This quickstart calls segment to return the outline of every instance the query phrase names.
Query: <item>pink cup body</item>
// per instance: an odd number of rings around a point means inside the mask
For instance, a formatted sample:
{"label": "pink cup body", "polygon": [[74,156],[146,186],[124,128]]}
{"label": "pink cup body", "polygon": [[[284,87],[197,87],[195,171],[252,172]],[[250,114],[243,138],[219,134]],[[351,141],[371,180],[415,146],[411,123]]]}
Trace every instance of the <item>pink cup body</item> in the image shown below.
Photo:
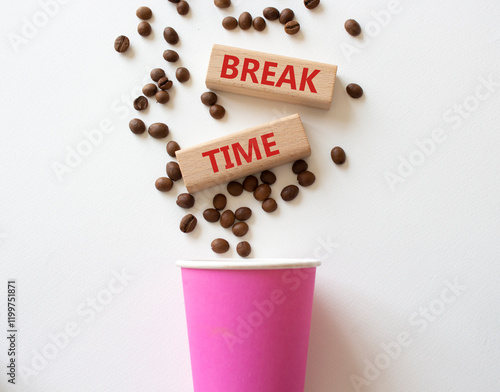
{"label": "pink cup body", "polygon": [[182,274],[194,388],[194,392],[304,392],[304,387],[316,268],[230,270],[226,269],[202,269],[182,268]]}

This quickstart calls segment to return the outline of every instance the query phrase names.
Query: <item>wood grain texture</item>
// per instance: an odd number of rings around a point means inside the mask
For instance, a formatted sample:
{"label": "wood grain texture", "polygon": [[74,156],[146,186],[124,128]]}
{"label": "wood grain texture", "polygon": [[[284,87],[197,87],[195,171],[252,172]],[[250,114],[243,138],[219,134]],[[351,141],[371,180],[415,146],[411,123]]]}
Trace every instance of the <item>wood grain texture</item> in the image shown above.
{"label": "wood grain texture", "polygon": [[298,104],[324,109],[330,109],[337,70],[336,65],[322,63],[225,46],[217,45],[213,46],[206,78],[206,86],[210,89]]}
{"label": "wood grain texture", "polygon": [[176,155],[183,177],[185,185],[190,194],[210,187],[237,179],[306,157],[310,156],[311,149],[298,113],[290,116],[209,141],[195,146],[177,150]]}

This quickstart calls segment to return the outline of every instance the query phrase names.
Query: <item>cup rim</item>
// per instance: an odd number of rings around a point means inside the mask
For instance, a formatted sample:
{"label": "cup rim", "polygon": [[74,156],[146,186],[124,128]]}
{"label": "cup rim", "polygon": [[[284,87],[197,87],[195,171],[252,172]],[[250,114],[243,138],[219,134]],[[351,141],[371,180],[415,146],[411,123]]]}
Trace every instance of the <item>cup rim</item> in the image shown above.
{"label": "cup rim", "polygon": [[229,270],[244,270],[283,269],[306,268],[311,268],[321,266],[321,261],[314,259],[290,259],[286,258],[284,259],[207,259],[185,260],[177,260],[176,265],[181,268],[198,269]]}

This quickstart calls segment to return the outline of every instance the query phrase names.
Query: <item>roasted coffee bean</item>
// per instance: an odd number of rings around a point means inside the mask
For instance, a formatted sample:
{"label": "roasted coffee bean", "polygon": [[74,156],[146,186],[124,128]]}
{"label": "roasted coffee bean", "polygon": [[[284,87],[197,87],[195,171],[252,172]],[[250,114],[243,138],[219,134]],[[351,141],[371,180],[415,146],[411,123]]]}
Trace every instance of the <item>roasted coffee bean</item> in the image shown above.
{"label": "roasted coffee bean", "polygon": [[298,174],[308,169],[308,166],[307,162],[301,159],[294,162],[294,163],[292,166],[292,170],[294,174]]}
{"label": "roasted coffee bean", "polygon": [[269,198],[265,200],[264,200],[262,204],[262,208],[265,212],[269,213],[274,212],[277,208],[278,207],[276,202],[273,198]]}
{"label": "roasted coffee bean", "polygon": [[227,201],[226,195],[218,193],[220,194],[215,195],[213,199],[213,204],[215,209],[219,210],[223,210],[226,207]]}
{"label": "roasted coffee bean", "polygon": [[233,30],[237,28],[238,26],[238,20],[235,18],[231,16],[227,16],[229,17],[225,17],[222,22],[222,26],[227,30]]}
{"label": "roasted coffee bean", "polygon": [[144,133],[146,129],[146,125],[145,124],[142,120],[135,118],[129,122],[129,127],[133,134],[140,134]]}
{"label": "roasted coffee bean", "polygon": [[220,223],[223,228],[227,228],[231,227],[234,223],[235,221],[235,217],[234,213],[230,210],[225,210],[222,214],[220,219]]}
{"label": "roasted coffee bean", "polygon": [[148,97],[151,97],[155,95],[157,91],[158,90],[156,85],[152,83],[149,83],[144,86],[142,90],[143,94]]}
{"label": "roasted coffee bean", "polygon": [[315,182],[315,176],[312,172],[308,171],[302,171],[304,172],[299,173],[297,177],[298,183],[302,186],[307,187],[311,185]]}
{"label": "roasted coffee bean", "polygon": [[266,170],[262,172],[260,176],[260,179],[263,183],[271,185],[275,183],[276,181],[276,175],[272,172],[268,170]]}
{"label": "roasted coffee bean", "polygon": [[337,146],[338,147],[334,147],[331,151],[331,157],[334,163],[338,165],[343,164],[346,160],[346,156],[345,152],[342,148]]}
{"label": "roasted coffee bean", "polygon": [[252,17],[250,13],[248,12],[244,12],[239,16],[239,20],[238,20],[240,28],[243,30],[247,30],[251,28],[252,26]]}
{"label": "roasted coffee bean", "polygon": [[246,241],[243,241],[237,244],[237,252],[240,257],[245,257],[249,256],[251,252],[251,248],[250,244]]}
{"label": "roasted coffee bean", "polygon": [[178,195],[176,203],[179,207],[183,208],[188,209],[193,207],[195,203],[195,199],[191,194],[185,193],[183,193]]}
{"label": "roasted coffee bean", "polygon": [[158,87],[163,90],[168,90],[172,87],[173,83],[173,82],[166,77],[162,77],[158,82]]}
{"label": "roasted coffee bean", "polygon": [[190,8],[188,3],[186,1],[182,0],[177,3],[176,9],[179,15],[186,15],[189,11]]}
{"label": "roasted coffee bean", "polygon": [[184,67],[178,67],[176,71],[176,76],[177,80],[181,83],[183,83],[189,80],[190,78],[190,73],[188,69]]}
{"label": "roasted coffee bean", "polygon": [[253,26],[256,31],[263,31],[266,27],[266,22],[261,16],[257,17],[253,20]]}
{"label": "roasted coffee bean", "polygon": [[249,229],[248,224],[245,222],[238,222],[232,226],[232,230],[233,234],[237,237],[241,237],[247,234]]}
{"label": "roasted coffee bean", "polygon": [[216,7],[221,8],[226,8],[230,7],[231,3],[231,0],[214,0],[214,3]]}
{"label": "roasted coffee bean", "polygon": [[284,25],[288,22],[293,20],[295,16],[294,11],[288,8],[286,8],[282,10],[279,17],[279,22]]}
{"label": "roasted coffee bean", "polygon": [[189,233],[193,231],[195,228],[197,224],[197,220],[195,216],[191,214],[187,214],[189,215],[184,216],[181,221],[180,224],[180,230],[185,233]]}
{"label": "roasted coffee bean", "polygon": [[300,24],[296,21],[292,20],[292,21],[287,22],[284,29],[286,33],[290,35],[294,35],[298,33],[300,30]]}
{"label": "roasted coffee bean", "polygon": [[346,91],[350,97],[357,99],[361,97],[363,94],[363,89],[357,84],[352,83],[348,85],[347,84]]}
{"label": "roasted coffee bean", "polygon": [[139,35],[145,37],[150,35],[152,31],[152,27],[151,26],[148,22],[144,21],[143,21],[139,23],[137,31],[138,31]]}
{"label": "roasted coffee bean", "polygon": [[169,92],[161,90],[155,94],[155,97],[158,103],[163,104],[165,104],[169,102],[170,98]]}
{"label": "roasted coffee bean", "polygon": [[166,147],[167,152],[170,156],[175,158],[176,156],[176,151],[180,150],[180,148],[179,144],[175,141],[169,141]]}
{"label": "roasted coffee bean", "polygon": [[136,110],[141,111],[147,109],[148,105],[148,101],[147,98],[143,96],[140,96],[134,100],[133,105]]}
{"label": "roasted coffee bean", "polygon": [[263,201],[267,199],[270,195],[272,191],[270,186],[267,184],[261,184],[255,189],[254,194],[255,199],[259,201]]}
{"label": "roasted coffee bean", "polygon": [[208,208],[210,209],[206,209],[203,213],[203,215],[206,221],[214,223],[215,222],[219,221],[221,215],[219,211],[213,208]]}
{"label": "roasted coffee bean", "polygon": [[234,181],[232,181],[228,183],[227,188],[228,193],[233,196],[237,196],[241,195],[243,191],[243,187],[241,183]]}
{"label": "roasted coffee bean", "polygon": [[230,246],[227,240],[220,238],[216,238],[218,239],[213,240],[211,244],[211,248],[215,253],[220,254],[226,253],[229,250]]}
{"label": "roasted coffee bean", "polygon": [[252,213],[252,211],[250,208],[246,207],[239,207],[235,212],[235,216],[237,220],[243,221],[247,220],[251,217]]}
{"label": "roasted coffee bean", "polygon": [[176,51],[172,50],[165,50],[163,54],[163,58],[168,62],[174,62],[178,61],[179,57],[178,53]]}
{"label": "roasted coffee bean", "polygon": [[304,4],[307,9],[313,9],[317,7],[320,3],[320,0],[304,0]]}
{"label": "roasted coffee bean", "polygon": [[129,48],[130,44],[128,37],[122,35],[118,37],[117,37],[114,43],[114,47],[117,52],[121,53],[125,52]]}
{"label": "roasted coffee bean", "polygon": [[148,129],[148,133],[154,138],[161,139],[167,137],[169,133],[169,129],[167,125],[163,123],[155,123],[150,125]]}
{"label": "roasted coffee bean", "polygon": [[252,175],[250,175],[245,178],[243,182],[243,189],[249,192],[253,192],[258,185],[258,181],[256,177]]}
{"label": "roasted coffee bean", "polygon": [[164,38],[165,39],[167,43],[174,45],[178,43],[179,39],[179,37],[176,31],[171,27],[166,27],[163,32]]}
{"label": "roasted coffee bean", "polygon": [[139,7],[136,12],[137,17],[143,20],[147,20],[151,18],[152,16],[152,11],[149,7],[143,6],[141,7]]}
{"label": "roasted coffee bean", "polygon": [[163,192],[167,192],[171,190],[173,186],[173,182],[170,178],[164,177],[159,177],[155,182],[155,186],[157,190]]}
{"label": "roasted coffee bean", "polygon": [[296,198],[299,192],[299,188],[295,185],[287,185],[281,192],[281,198],[285,201],[290,201]]}
{"label": "roasted coffee bean", "polygon": [[204,105],[211,106],[216,104],[218,98],[216,94],[212,92],[206,92],[201,95],[201,101]]}
{"label": "roasted coffee bean", "polygon": [[162,78],[166,76],[165,72],[163,69],[159,68],[154,68],[150,73],[151,79],[156,82],[157,82]]}
{"label": "roasted coffee bean", "polygon": [[173,180],[173,181],[177,181],[181,179],[182,178],[182,174],[180,170],[180,168],[177,162],[169,162],[166,166],[166,172],[169,178]]}
{"label": "roasted coffee bean", "polygon": [[266,19],[272,21],[276,20],[279,18],[280,14],[279,10],[274,7],[268,7],[263,10],[263,14]]}
{"label": "roasted coffee bean", "polygon": [[221,119],[224,117],[225,113],[225,109],[223,106],[215,104],[211,106],[209,111],[211,116],[215,119]]}
{"label": "roasted coffee bean", "polygon": [[348,19],[345,23],[344,26],[346,31],[352,36],[356,36],[360,34],[361,32],[361,28],[358,22],[352,19]]}

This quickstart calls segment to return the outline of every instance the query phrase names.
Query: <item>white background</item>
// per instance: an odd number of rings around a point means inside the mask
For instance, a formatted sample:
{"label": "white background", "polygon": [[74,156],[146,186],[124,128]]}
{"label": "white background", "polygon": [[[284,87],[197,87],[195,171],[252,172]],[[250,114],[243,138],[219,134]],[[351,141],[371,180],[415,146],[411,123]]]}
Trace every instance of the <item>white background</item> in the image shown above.
{"label": "white background", "polygon": [[[169,194],[161,194],[153,187],[169,159],[164,148],[169,139],[187,146],[298,112],[302,118],[314,153],[308,161],[318,180],[289,205],[279,201],[279,212],[266,215],[249,194],[230,200],[229,208],[247,205],[254,209],[248,241],[253,245],[253,257],[320,257],[324,264],[318,269],[306,392],[336,391],[335,383],[355,374],[363,377],[364,368],[384,352],[382,346],[407,331],[411,341],[363,391],[498,391],[500,354],[500,167],[499,156],[500,52],[499,3],[495,1],[403,1],[383,27],[375,12],[387,14],[388,1],[324,0],[316,11],[306,10],[301,1],[238,1],[228,11],[215,8],[210,0],[192,0],[189,16],[181,17],[167,0],[86,2],[68,1],[44,22],[37,0],[5,3],[1,15],[0,250],[1,324],[4,330],[6,279],[18,279],[18,365],[23,368],[15,387],[6,383],[7,341],[0,343],[0,391],[192,391],[180,272],[175,266],[175,259],[213,257],[209,243],[215,237],[227,237],[233,249],[226,257],[235,256],[236,238],[222,228],[202,220],[193,235],[182,235],[177,225],[184,212],[174,202],[183,187],[179,182]],[[200,102],[211,47],[214,42],[331,63],[339,65],[332,107],[326,111],[221,93],[218,97],[228,112],[222,121],[213,120]],[[131,134],[127,122],[138,114],[129,106],[153,67],[163,67],[171,78],[180,63],[189,68],[193,79],[184,85],[176,84],[169,104],[163,106],[150,101],[150,111],[138,115],[148,123],[167,122],[172,134],[164,141]],[[220,24],[223,16],[249,11],[255,16],[267,5],[293,8],[303,29],[297,37],[286,36],[278,22],[269,22],[265,32],[224,31]],[[58,177],[53,164],[65,164],[69,149],[74,149],[103,122],[113,129],[72,170]],[[182,58],[179,64],[166,64],[161,53],[169,47],[161,35],[167,24],[177,29],[182,40],[175,48]],[[142,38],[136,32],[136,7],[148,4],[154,11],[154,37]],[[43,26],[15,50],[9,40],[34,18]],[[276,169],[275,195],[295,179],[289,165]],[[431,154],[423,156],[415,142],[429,139],[438,127],[443,135]],[[463,286],[457,297],[440,310],[440,296],[449,281]],[[105,295],[115,273],[133,276],[111,300]],[[79,331],[54,353],[50,340],[69,326]],[[399,175],[401,159],[419,163],[390,189],[387,174]],[[329,150],[338,144],[345,149],[349,160],[342,168],[332,164]],[[114,38],[122,33],[131,38],[131,50],[124,56],[113,51]],[[346,33],[342,25],[347,18],[357,18],[365,32],[355,39]],[[344,91],[350,81],[363,86],[365,97],[353,101]],[[199,218],[217,189],[199,196],[194,210]],[[425,322],[418,312],[432,305],[439,315]],[[88,301],[108,298],[110,303],[92,312]],[[451,115],[454,105],[469,105],[462,116]],[[490,92],[481,85],[481,78],[495,81]],[[477,90],[487,98],[473,98]]]}

